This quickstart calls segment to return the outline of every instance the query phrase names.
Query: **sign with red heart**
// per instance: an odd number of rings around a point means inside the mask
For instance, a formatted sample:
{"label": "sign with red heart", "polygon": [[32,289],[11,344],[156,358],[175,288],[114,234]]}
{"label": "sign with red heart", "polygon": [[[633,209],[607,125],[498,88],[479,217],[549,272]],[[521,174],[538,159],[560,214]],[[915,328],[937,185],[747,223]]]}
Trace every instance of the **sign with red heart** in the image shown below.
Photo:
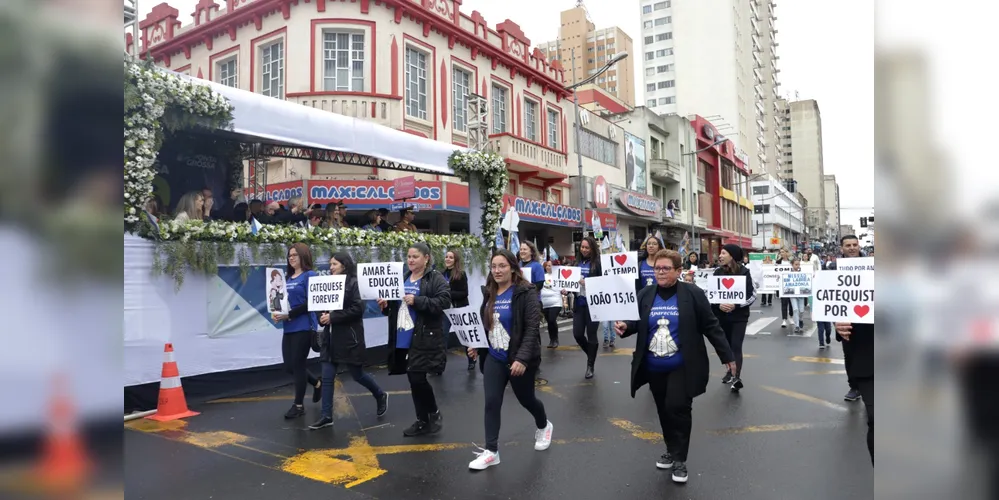
{"label": "sign with red heart", "polygon": [[639,265],[637,252],[621,252],[617,253],[601,254],[601,263],[603,274],[606,276],[615,275],[626,276],[637,280],[639,276]]}
{"label": "sign with red heart", "polygon": [[873,270],[837,270],[816,271],[812,284],[814,290],[811,315],[813,321],[874,324],[874,286],[875,278]]}
{"label": "sign with red heart", "polygon": [[568,266],[557,266],[553,268],[553,280],[552,289],[559,291],[564,290],[573,293],[580,293],[582,276],[580,267]]}
{"label": "sign with red heart", "polygon": [[731,288],[735,283],[735,279],[733,278],[723,278],[721,281],[723,286],[727,289],[731,289]]}
{"label": "sign with red heart", "polygon": [[748,277],[742,276],[711,276],[707,281],[707,288],[705,292],[710,303],[715,304],[725,304],[742,305],[747,302],[747,283]]}

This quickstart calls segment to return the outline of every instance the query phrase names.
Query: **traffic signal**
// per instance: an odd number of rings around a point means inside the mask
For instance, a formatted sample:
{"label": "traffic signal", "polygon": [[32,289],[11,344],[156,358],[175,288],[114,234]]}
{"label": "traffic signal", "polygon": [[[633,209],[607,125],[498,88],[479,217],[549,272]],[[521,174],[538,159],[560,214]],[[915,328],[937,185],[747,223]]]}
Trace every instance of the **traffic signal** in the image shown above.
{"label": "traffic signal", "polygon": [[864,228],[868,227],[868,218],[866,217],[861,217],[860,220],[860,227]]}

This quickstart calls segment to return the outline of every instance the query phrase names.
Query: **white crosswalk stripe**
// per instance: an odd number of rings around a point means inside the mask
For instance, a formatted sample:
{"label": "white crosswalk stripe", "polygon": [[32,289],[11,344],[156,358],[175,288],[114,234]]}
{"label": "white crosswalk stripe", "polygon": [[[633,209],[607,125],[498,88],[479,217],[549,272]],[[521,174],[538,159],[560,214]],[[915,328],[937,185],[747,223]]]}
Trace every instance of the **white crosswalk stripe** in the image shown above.
{"label": "white crosswalk stripe", "polygon": [[746,336],[754,336],[758,334],[769,335],[769,332],[762,332],[761,330],[767,326],[778,319],[775,317],[763,317],[755,320],[747,326],[746,331]]}

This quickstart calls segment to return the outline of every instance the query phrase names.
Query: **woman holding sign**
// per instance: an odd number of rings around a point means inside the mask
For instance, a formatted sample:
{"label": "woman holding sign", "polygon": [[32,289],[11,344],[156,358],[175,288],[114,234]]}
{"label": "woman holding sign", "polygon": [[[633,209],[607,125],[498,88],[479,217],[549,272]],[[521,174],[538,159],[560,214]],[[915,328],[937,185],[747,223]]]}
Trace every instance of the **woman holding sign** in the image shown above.
{"label": "woman holding sign", "polygon": [[313,402],[318,402],[320,398],[321,382],[307,370],[307,360],[311,349],[312,337],[317,328],[317,321],[315,315],[308,311],[308,283],[310,278],[318,276],[313,269],[313,260],[310,248],[303,243],[296,243],[288,249],[287,257],[286,284],[287,299],[290,308],[288,314],[272,313],[272,320],[283,323],[282,353],[285,370],[294,377],[295,396],[294,403],[285,415],[286,419],[298,418],[305,415],[303,402],[307,384],[314,387]]}
{"label": "woman holding sign", "polygon": [[737,370],[728,372],[723,378],[722,383],[728,385],[733,392],[738,392],[743,386],[741,379],[741,371],[743,364],[743,344],[750,312],[750,308],[756,297],[750,270],[741,263],[743,259],[743,251],[739,246],[732,244],[725,244],[719,254],[719,267],[714,271],[714,276],[742,276],[746,281],[746,302],[742,304],[728,304],[712,305],[712,309],[719,322],[735,358]]}
{"label": "woman holding sign", "polygon": [[653,235],[647,238],[642,247],[643,252],[640,256],[639,271],[639,278],[636,283],[636,291],[640,291],[644,287],[649,286],[655,283],[655,275],[654,271],[655,261],[655,257],[663,248],[658,238]]}
{"label": "woman holding sign", "polygon": [[388,301],[378,298],[378,304],[389,319],[389,346],[394,347],[389,350],[389,375],[407,374],[417,415],[417,421],[404,431],[404,436],[409,437],[438,433],[442,427],[442,417],[438,408],[433,390],[427,379],[427,374],[444,372],[446,364],[446,335],[443,328],[445,315],[443,310],[451,308],[450,289],[448,283],[440,273],[430,267],[430,249],[425,243],[415,243],[408,249],[407,258],[408,271],[404,277],[405,295],[401,301]]}
{"label": "woman holding sign", "polygon": [[[452,303],[452,307],[457,308],[465,307],[469,305],[468,296],[468,283],[467,276],[463,268],[461,253],[448,250],[445,255],[445,269],[443,273],[444,280],[448,281]],[[444,317],[444,331],[445,335],[449,335],[451,325],[446,315]],[[474,369],[475,365],[474,361],[469,355],[467,369],[470,371]]]}
{"label": "woman holding sign", "polygon": [[672,469],[672,481],[686,483],[688,474],[686,465],[692,426],[692,399],[705,392],[709,376],[709,360],[704,338],[711,343],[723,364],[727,364],[730,372],[737,372],[737,366],[724,334],[704,292],[695,285],[678,282],[682,264],[680,254],[671,250],[662,250],[655,255],[656,285],[643,288],[637,295],[639,315],[643,320],[614,323],[615,332],[623,338],[638,333],[631,368],[631,392],[633,399],[639,387],[648,383],[655,402],[667,450],[655,463],[658,469]]}
{"label": "woman holding sign", "polygon": [[544,279],[545,273],[542,265],[539,261],[539,253],[534,243],[529,241],[525,241],[521,243],[519,250],[520,267],[525,277],[530,275],[529,282],[537,288],[539,294],[544,285]]}
{"label": "woman holding sign", "polygon": [[361,298],[357,280],[356,266],[352,258],[346,252],[338,252],[330,258],[330,274],[335,275],[346,275],[343,310],[320,313],[319,323],[325,326],[324,331],[325,339],[321,347],[320,357],[322,366],[322,409],[320,419],[308,428],[315,430],[333,425],[333,411],[334,379],[339,365],[345,365],[354,380],[370,391],[376,402],[377,417],[384,416],[387,410],[387,393],[381,389],[370,374],[363,371],[364,356],[366,348],[364,333],[363,318],[365,303]]}
{"label": "woman holding sign", "polygon": [[553,289],[554,283],[553,269],[551,261],[546,261],[543,265],[545,273],[545,279],[544,286],[541,291],[541,297],[542,309],[547,322],[549,337],[550,341],[547,348],[554,349],[559,346],[558,333],[558,317],[562,307],[562,298],[560,293]]}
{"label": "woman holding sign", "polygon": [[540,366],[541,358],[539,326],[541,319],[541,309],[535,287],[522,276],[515,254],[506,250],[498,250],[491,259],[490,272],[483,290],[483,302],[480,313],[489,343],[488,349],[468,349],[469,355],[478,359],[484,381],[486,446],[469,465],[469,469],[482,470],[500,463],[498,444],[502,407],[506,385],[510,385],[519,402],[535,418],[535,450],[542,451],[550,447],[553,427],[547,418],[544,405],[535,397],[535,374]]}
{"label": "woman holding sign", "polygon": [[[573,313],[573,335],[578,344],[587,355],[587,368],[584,376],[587,380],[594,376],[594,366],[599,346],[597,335],[599,323],[591,321],[584,291],[582,283],[580,292],[575,300],[575,309]],[[593,237],[587,235],[580,244],[579,253],[576,259],[581,272],[581,283],[585,278],[602,276],[599,245]]]}

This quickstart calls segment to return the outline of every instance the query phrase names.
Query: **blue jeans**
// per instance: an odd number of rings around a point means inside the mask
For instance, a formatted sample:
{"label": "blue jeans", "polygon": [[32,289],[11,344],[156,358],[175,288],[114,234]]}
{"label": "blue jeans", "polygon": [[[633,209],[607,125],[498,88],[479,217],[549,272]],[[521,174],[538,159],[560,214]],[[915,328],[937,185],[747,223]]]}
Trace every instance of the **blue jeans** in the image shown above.
{"label": "blue jeans", "polygon": [[817,328],[818,328],[819,345],[821,346],[827,343],[831,344],[832,326],[832,322],[818,322]]}
{"label": "blue jeans", "polygon": [[[333,414],[334,382],[337,370],[337,365],[324,360],[322,363],[322,407],[321,411],[323,416],[332,418]],[[363,371],[362,366],[358,365],[348,364],[347,367],[353,379],[371,392],[374,397],[379,398],[385,393],[378,385],[370,374]]]}

